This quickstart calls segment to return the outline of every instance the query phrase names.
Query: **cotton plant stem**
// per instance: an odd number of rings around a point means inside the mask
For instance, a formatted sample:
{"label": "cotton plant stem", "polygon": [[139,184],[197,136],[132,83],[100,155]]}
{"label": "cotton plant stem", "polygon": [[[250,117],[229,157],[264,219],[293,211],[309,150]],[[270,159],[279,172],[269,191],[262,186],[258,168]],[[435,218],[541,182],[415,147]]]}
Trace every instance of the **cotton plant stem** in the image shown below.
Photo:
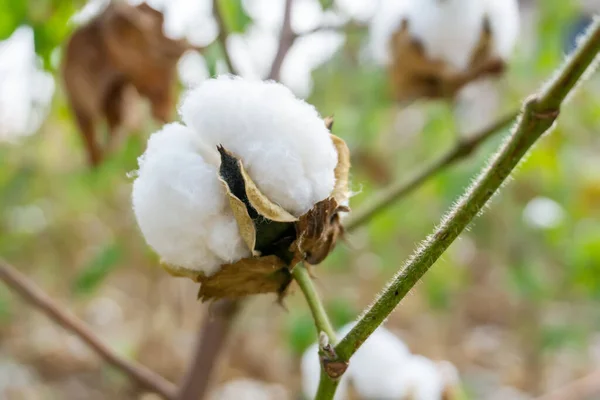
{"label": "cotton plant stem", "polygon": [[466,158],[479,148],[480,145],[493,136],[501,131],[517,118],[519,114],[519,109],[502,117],[491,125],[471,137],[459,140],[456,145],[432,163],[415,172],[407,178],[392,184],[378,193],[374,195],[362,206],[353,211],[344,224],[346,231],[351,231],[363,225],[368,222],[374,217],[393,205],[399,200],[419,187],[430,178],[448,167]]}
{"label": "cotton plant stem", "polygon": [[214,365],[218,362],[218,358],[222,351],[226,342],[233,320],[241,304],[237,301],[222,299],[214,303],[207,314],[206,318],[202,322],[196,344],[196,348],[184,380],[181,386],[177,400],[196,400],[204,398],[208,389]]}
{"label": "cotton plant stem", "polygon": [[280,78],[281,68],[287,54],[295,41],[297,36],[294,33],[291,27],[291,13],[293,5],[293,0],[286,0],[285,2],[283,19],[282,24],[277,51],[267,78],[273,80],[278,81]]}
{"label": "cotton plant stem", "polygon": [[323,305],[314,285],[307,269],[302,265],[297,265],[292,272],[293,277],[298,284],[310,308],[315,324],[317,331],[317,337],[322,332],[326,333],[329,338],[329,343],[333,344],[337,343],[336,335]]}
{"label": "cotton plant stem", "polygon": [[[348,361],[361,345],[384,321],[409,291],[460,234],[482,210],[488,201],[497,191],[533,145],[555,122],[562,104],[584,74],[593,71],[590,67],[594,62],[600,49],[600,20],[596,19],[574,53],[559,70],[558,74],[537,94],[525,101],[521,114],[511,133],[500,148],[459,201],[442,220],[436,230],[423,242],[362,315],[352,329],[335,347],[335,352],[341,361]],[[334,394],[318,392],[318,398],[324,400],[331,399]],[[322,379],[329,379],[325,374]],[[327,387],[324,383],[320,386]]]}
{"label": "cotton plant stem", "polygon": [[123,358],[112,350],[98,338],[91,328],[64,309],[25,276],[4,260],[0,259],[0,279],[8,286],[62,327],[78,337],[95,352],[107,362],[126,375],[132,380],[145,389],[153,392],[168,400],[176,400],[176,387],[170,382],[142,365]]}
{"label": "cotton plant stem", "polygon": [[218,36],[217,38],[222,47],[223,57],[228,69],[231,74],[238,74],[234,67],[227,48],[227,40],[228,32],[223,19],[219,6],[220,0],[213,0],[213,14],[218,26]]}

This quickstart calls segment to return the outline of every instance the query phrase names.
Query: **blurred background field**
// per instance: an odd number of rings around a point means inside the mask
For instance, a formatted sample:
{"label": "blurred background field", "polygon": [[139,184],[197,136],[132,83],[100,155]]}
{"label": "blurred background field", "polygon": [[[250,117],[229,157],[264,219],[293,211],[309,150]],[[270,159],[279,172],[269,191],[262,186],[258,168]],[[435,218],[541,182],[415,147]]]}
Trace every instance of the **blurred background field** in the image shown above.
{"label": "blurred background field", "polygon": [[[165,273],[138,231],[130,205],[131,177],[149,134],[158,127],[150,118],[147,105],[141,101],[128,120],[131,132],[118,151],[94,172],[87,167],[81,139],[67,105],[58,70],[62,47],[69,33],[101,6],[96,2],[49,0],[0,0],[0,93],[0,254],[86,322],[112,347],[178,383],[182,377],[206,306],[196,302],[196,285]],[[468,399],[529,399],[600,368],[600,79],[591,78],[564,109],[554,132],[539,143],[492,205],[434,266],[389,319],[386,326],[400,336],[414,352],[456,364]],[[335,115],[334,133],[346,140],[353,154],[352,184],[356,194],[350,205],[355,209],[373,193],[396,179],[402,179],[454,145],[458,137],[468,136],[519,106],[556,68],[593,11],[600,9],[600,1],[544,0],[521,2],[521,36],[507,75],[498,82],[484,82],[467,89],[454,111],[444,103],[418,103],[402,110],[389,99],[386,71],[368,57],[368,21],[378,3],[365,0],[296,0],[292,27],[302,35],[283,64],[281,79],[299,96],[314,104],[323,115]],[[502,138],[499,134],[467,160],[442,172],[364,227],[352,232],[328,259],[314,270],[318,285],[336,327],[354,319],[462,192]],[[79,342],[1,285],[0,290],[0,399],[125,399],[134,396],[128,381]],[[256,296],[246,302],[217,371],[216,384],[242,376],[287,387],[291,398],[299,397],[299,356],[315,339],[313,323],[304,300],[296,289],[286,300],[287,312],[275,303],[275,296]],[[283,0],[223,0],[226,26],[233,32],[227,44],[235,66],[246,76],[265,77],[276,49]],[[165,32],[208,48],[203,55],[187,53],[179,63],[179,93],[224,69],[209,0],[180,0],[168,2]],[[343,24],[344,28],[319,30],[322,25]]]}

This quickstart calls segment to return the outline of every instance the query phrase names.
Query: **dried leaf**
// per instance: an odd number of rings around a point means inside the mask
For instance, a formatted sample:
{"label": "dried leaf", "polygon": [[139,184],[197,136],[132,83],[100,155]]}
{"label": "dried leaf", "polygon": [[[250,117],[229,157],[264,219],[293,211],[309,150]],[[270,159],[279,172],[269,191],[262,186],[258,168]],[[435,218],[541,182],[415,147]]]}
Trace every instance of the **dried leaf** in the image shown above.
{"label": "dried leaf", "polygon": [[331,197],[318,203],[308,212],[302,216],[296,225],[297,237],[296,241],[292,245],[292,250],[294,253],[294,263],[305,261],[310,264],[317,264],[323,261],[326,257],[333,249],[339,236],[343,233],[343,227],[340,222],[339,217],[339,212],[348,211],[348,207],[340,206],[335,198]]}
{"label": "dried leaf", "polygon": [[171,265],[166,263],[161,262],[161,267],[167,271],[171,275],[175,277],[181,277],[188,278],[194,281],[198,282],[198,278],[199,272],[195,271],[189,269]]}
{"label": "dried leaf", "polygon": [[349,199],[349,181],[350,159],[350,151],[344,140],[334,135],[330,135],[338,154],[338,162],[334,171],[336,181],[331,197],[335,198],[339,204],[343,204]]}
{"label": "dried leaf", "polygon": [[329,116],[324,118],[324,122],[327,129],[331,132],[333,125],[334,121],[334,117],[333,116]]}
{"label": "dried leaf", "polygon": [[278,256],[270,255],[270,256],[246,258],[232,264],[227,264],[223,265],[220,271],[209,277],[200,274],[198,279],[201,284],[200,290],[198,294],[198,298],[203,301],[211,299],[230,298],[236,298],[243,297],[248,295],[266,293],[284,293],[292,279],[291,274],[285,263]]}
{"label": "dried leaf", "polygon": [[[116,142],[123,130],[125,118],[129,110],[126,94],[134,88],[142,96],[150,101],[154,118],[163,122],[170,120],[175,106],[175,90],[177,59],[191,47],[185,40],[173,40],[164,35],[162,28],[164,18],[162,13],[143,3],[135,7],[124,2],[111,2],[102,13],[75,30],[66,47],[62,68],[62,74],[69,102],[84,140],[90,164],[97,166],[111,147],[111,142]],[[108,144],[104,145],[96,128],[101,120],[106,120],[109,133]]]}

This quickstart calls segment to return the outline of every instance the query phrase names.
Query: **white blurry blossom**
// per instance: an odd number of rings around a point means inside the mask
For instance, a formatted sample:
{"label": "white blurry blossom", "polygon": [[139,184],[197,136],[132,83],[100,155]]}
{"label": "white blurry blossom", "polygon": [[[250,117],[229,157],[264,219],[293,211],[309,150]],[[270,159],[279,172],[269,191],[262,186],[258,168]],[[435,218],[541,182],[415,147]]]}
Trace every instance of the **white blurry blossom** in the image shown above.
{"label": "white blurry blossom", "polygon": [[[352,357],[348,368],[341,380],[336,399],[341,400],[347,398],[348,385],[352,385],[359,398],[370,399],[399,399],[410,398],[416,400],[440,400],[445,389],[458,382],[458,374],[454,366],[447,362],[435,362],[422,356],[411,354],[406,345],[396,336],[381,325],[362,345]],[[304,395],[310,398],[314,397],[318,386],[320,367],[317,352],[317,345],[313,344],[303,355],[301,368]],[[342,337],[350,331],[354,323],[345,326],[338,332],[338,336]]]}
{"label": "white blurry blossom", "polygon": [[504,59],[509,56],[517,38],[519,23],[518,2],[513,0],[382,0],[382,4],[372,21],[371,28],[371,51],[374,58],[383,65],[389,61],[389,46],[391,35],[400,28],[402,20],[406,19],[411,36],[420,41],[429,59],[441,59],[460,71],[467,68],[474,50],[480,39],[484,18],[488,18],[492,36],[492,53]]}
{"label": "white blurry blossom", "polygon": [[265,196],[297,216],[309,210],[315,203],[328,197],[334,187],[334,169],[337,163],[337,154],[323,121],[313,106],[295,98],[289,89],[280,84],[223,76],[215,79],[209,79],[188,93],[179,111],[186,125],[171,123],[150,137],[146,151],[139,161],[139,171],[133,186],[133,207],[140,228],[148,244],[171,266],[212,274],[224,263],[231,263],[250,255],[240,236],[237,223],[230,208],[225,189],[218,177],[220,159],[216,145],[222,145],[240,158],[249,175]]}
{"label": "white blurry blossom", "polygon": [[564,210],[560,204],[553,200],[545,197],[536,197],[527,203],[523,211],[523,219],[529,226],[540,229],[550,229],[558,226],[563,221],[565,214]]}
{"label": "white blurry blossom", "polygon": [[181,80],[184,85],[189,88],[197,86],[210,77],[210,75],[206,61],[197,51],[187,51],[180,59],[177,66],[178,72]]}
{"label": "white blurry blossom", "polygon": [[10,141],[22,136],[30,135],[38,129],[46,117],[54,90],[54,81],[51,75],[43,70],[35,52],[33,31],[31,27],[23,26],[15,30],[7,40],[0,42],[0,141]]}

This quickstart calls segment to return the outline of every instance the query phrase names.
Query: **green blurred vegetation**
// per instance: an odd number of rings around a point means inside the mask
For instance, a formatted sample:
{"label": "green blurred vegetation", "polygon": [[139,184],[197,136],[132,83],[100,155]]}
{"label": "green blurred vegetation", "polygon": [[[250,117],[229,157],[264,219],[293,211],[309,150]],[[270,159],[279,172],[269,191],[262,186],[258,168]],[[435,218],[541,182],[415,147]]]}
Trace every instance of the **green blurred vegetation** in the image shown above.
{"label": "green blurred vegetation", "polygon": [[[488,209],[425,277],[409,297],[390,318],[389,326],[403,331],[410,347],[429,356],[447,358],[463,369],[476,362],[456,350],[475,327],[493,325],[507,335],[501,349],[519,354],[523,367],[517,380],[499,366],[497,372],[504,382],[535,393],[543,387],[542,375],[561,363],[554,358],[567,348],[579,355],[566,374],[576,374],[589,366],[591,337],[600,332],[600,146],[600,80],[593,77],[564,109],[554,133],[541,141]],[[129,137],[121,150],[96,171],[87,170],[81,142],[59,83],[50,114],[39,132],[14,144],[0,143],[0,254],[71,308],[81,311],[97,297],[111,296],[115,287],[128,294],[121,306],[127,318],[151,321],[145,336],[167,340],[175,325],[192,332],[199,315],[193,292],[172,288],[171,278],[157,268],[158,259],[145,245],[132,216],[130,201],[131,182],[126,174],[135,169],[137,156],[143,151],[145,139],[156,127],[147,117],[141,131]],[[353,234],[314,272],[334,324],[339,327],[352,320],[399,267],[418,242],[424,238],[470,182],[503,137],[498,134],[467,161],[446,170]],[[386,72],[362,62],[358,55],[365,33],[350,33],[342,50],[314,73],[314,91],[309,99],[323,115],[335,115],[334,133],[345,138],[354,154],[365,152],[378,160],[392,178],[398,180],[453,145],[457,137],[453,111],[445,104],[427,104],[419,108],[427,119],[421,134],[404,138],[402,127],[393,125],[399,109],[389,101]],[[497,115],[513,109],[544,80],[561,61],[563,37],[578,14],[574,1],[547,0],[537,2],[540,11],[535,43],[519,50],[501,88],[502,103]],[[46,67],[56,74],[50,62],[51,54],[58,52],[73,27],[66,22],[82,2],[0,0],[0,39],[6,39],[19,25],[33,26],[36,48]],[[287,349],[287,357],[296,357],[314,341],[313,321],[300,295],[287,298],[287,313],[260,302],[249,304],[247,312],[258,313],[256,328],[242,327],[239,334],[267,335]],[[557,225],[547,229],[534,228],[523,219],[523,209],[535,197],[549,197],[561,205],[565,216]],[[1,338],[13,334],[8,326],[26,327],[34,311],[26,308],[5,288],[0,286],[0,310]],[[368,164],[357,158],[353,166],[354,210],[382,186]],[[222,1],[226,25],[236,32],[243,32],[251,22],[238,1]],[[213,43],[204,55],[213,75],[222,49]],[[422,334],[426,328],[443,332],[442,337]],[[117,345],[132,339],[127,334],[110,342]],[[145,361],[160,370],[168,368],[156,361]],[[143,358],[143,344],[139,344],[137,356]],[[180,293],[192,294],[182,299]]]}

